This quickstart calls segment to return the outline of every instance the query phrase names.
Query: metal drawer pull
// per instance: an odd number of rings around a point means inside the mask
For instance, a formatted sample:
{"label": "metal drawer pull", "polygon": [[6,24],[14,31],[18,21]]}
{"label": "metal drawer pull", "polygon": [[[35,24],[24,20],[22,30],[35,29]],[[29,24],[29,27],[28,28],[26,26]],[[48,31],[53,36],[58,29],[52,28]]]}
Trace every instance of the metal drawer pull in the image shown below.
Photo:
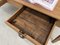
{"label": "metal drawer pull", "polygon": [[18,33],[19,37],[24,38],[25,38],[25,36],[22,31],[19,31]]}

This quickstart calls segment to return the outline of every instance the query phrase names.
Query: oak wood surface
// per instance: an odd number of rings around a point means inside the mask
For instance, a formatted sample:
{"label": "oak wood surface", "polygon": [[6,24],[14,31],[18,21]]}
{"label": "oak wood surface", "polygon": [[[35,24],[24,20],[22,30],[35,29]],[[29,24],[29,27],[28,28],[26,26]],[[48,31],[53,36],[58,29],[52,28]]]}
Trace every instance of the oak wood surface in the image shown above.
{"label": "oak wood surface", "polygon": [[[48,36],[52,25],[49,23],[47,22],[49,21],[43,20],[45,19],[41,20],[42,18],[39,17],[30,13],[26,10],[27,11],[23,11],[14,21],[15,21],[14,25],[18,28],[20,29],[22,26],[23,30],[22,31],[27,34],[31,36],[36,40],[42,44],[43,45],[45,42]],[[46,16],[45,17],[48,19]],[[47,33],[46,34],[46,32],[47,32]]]}

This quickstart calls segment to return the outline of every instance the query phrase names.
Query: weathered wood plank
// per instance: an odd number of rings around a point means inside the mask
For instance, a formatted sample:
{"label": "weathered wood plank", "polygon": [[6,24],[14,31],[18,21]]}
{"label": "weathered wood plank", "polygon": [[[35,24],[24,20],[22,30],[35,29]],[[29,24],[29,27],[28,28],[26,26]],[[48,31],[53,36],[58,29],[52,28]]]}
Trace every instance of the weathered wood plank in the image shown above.
{"label": "weathered wood plank", "polygon": [[[13,21],[16,21],[15,26],[19,27],[17,28],[22,28],[23,30],[22,31],[27,34],[31,36],[31,37],[35,39],[39,42],[43,44],[45,43],[46,39],[47,38],[50,31],[51,27],[50,23],[45,22],[45,20],[43,21],[39,19],[42,19],[26,11],[24,11]],[[45,24],[45,25],[44,26],[44,24]]]}

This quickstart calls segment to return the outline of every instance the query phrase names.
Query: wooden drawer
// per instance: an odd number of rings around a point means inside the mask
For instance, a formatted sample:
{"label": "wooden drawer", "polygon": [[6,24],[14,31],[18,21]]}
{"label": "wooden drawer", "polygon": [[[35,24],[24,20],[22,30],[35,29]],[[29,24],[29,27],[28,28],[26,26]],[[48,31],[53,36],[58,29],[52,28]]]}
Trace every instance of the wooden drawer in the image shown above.
{"label": "wooden drawer", "polygon": [[23,6],[22,8],[17,11],[16,12],[10,19],[8,19],[6,23],[11,27],[17,31],[20,37],[25,38],[26,38],[32,42],[36,45],[45,45],[45,43],[47,39],[53,25],[55,20],[53,18],[49,17],[44,14],[38,12],[27,7]]}
{"label": "wooden drawer", "polygon": [[0,6],[7,2],[7,0],[0,0]]}

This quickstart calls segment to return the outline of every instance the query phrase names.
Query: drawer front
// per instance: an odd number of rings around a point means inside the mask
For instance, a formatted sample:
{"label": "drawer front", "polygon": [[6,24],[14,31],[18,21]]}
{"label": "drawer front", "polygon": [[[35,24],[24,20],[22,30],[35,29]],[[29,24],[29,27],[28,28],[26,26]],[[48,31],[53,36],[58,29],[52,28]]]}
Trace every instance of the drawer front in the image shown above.
{"label": "drawer front", "polygon": [[[19,30],[17,31],[20,37],[24,38],[24,37],[28,39],[29,40],[30,40],[37,45],[39,44],[40,45],[44,45],[46,41],[51,30],[52,26],[54,22],[55,21],[52,21],[53,20],[55,20],[53,19],[43,14],[31,9],[27,7],[22,7],[22,9],[18,11],[13,15],[15,16],[13,16],[6,22],[16,30]],[[52,20],[49,20],[51,19],[52,19]]]}

